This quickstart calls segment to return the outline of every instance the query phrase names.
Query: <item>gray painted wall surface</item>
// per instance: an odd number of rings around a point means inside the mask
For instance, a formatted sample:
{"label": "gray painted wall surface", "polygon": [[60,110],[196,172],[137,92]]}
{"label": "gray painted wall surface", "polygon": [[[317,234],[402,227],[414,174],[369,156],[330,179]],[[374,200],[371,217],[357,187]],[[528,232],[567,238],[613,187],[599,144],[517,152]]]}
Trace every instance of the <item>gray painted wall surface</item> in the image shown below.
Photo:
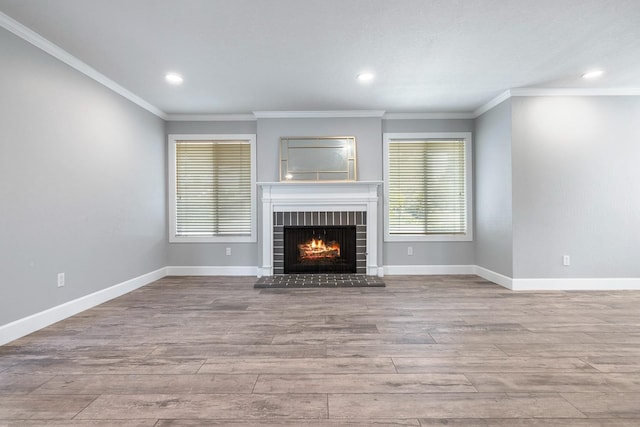
{"label": "gray painted wall surface", "polygon": [[[173,266],[258,266],[257,243],[168,243],[168,265]],[[256,134],[257,121],[233,121],[229,122],[215,121],[204,122],[200,121],[190,121],[186,122],[170,121],[166,123],[166,135],[173,134]],[[164,138],[165,153],[168,148],[168,139]],[[231,255],[227,256],[225,252],[227,247],[231,248]]]}
{"label": "gray painted wall surface", "polygon": [[513,271],[512,192],[511,137],[511,125],[512,121],[511,100],[507,100],[475,119],[475,227],[476,235],[475,256],[476,264],[511,278]]}
{"label": "gray painted wall surface", "polygon": [[[474,242],[386,242],[384,246],[384,265],[475,265]],[[388,133],[445,132],[474,132],[474,121],[470,119],[426,119],[422,120],[382,120],[383,132]],[[414,255],[408,256],[408,246],[413,248]],[[380,169],[384,168],[381,162]]]}
{"label": "gray painted wall surface", "polygon": [[166,124],[166,131],[167,135],[172,134],[256,134],[257,125],[256,121],[229,121],[225,122],[221,121],[168,121]]}
{"label": "gray painted wall surface", "polygon": [[[513,98],[513,202],[514,278],[575,278],[640,277],[640,169],[637,164],[640,157],[640,97],[559,97],[537,98]],[[566,254],[571,256],[571,267],[562,266],[562,256]]]}
{"label": "gray painted wall surface", "polygon": [[423,119],[419,120],[411,119],[409,120],[383,120],[382,123],[383,132],[387,133],[414,132],[474,132],[474,119]]}
{"label": "gray painted wall surface", "polygon": [[[164,122],[14,35],[0,28],[0,50],[3,56],[0,72],[0,142],[2,149],[0,162],[0,325],[16,320],[166,266],[165,161],[163,142]],[[60,271],[66,273],[66,286],[57,288],[57,275]]]}
{"label": "gray painted wall surface", "polygon": [[258,143],[257,147],[258,165],[258,181],[267,182],[279,181],[279,138],[285,136],[355,136],[357,148],[357,167],[358,181],[382,181],[382,145],[381,120],[377,118],[313,118],[311,119],[258,119]]}

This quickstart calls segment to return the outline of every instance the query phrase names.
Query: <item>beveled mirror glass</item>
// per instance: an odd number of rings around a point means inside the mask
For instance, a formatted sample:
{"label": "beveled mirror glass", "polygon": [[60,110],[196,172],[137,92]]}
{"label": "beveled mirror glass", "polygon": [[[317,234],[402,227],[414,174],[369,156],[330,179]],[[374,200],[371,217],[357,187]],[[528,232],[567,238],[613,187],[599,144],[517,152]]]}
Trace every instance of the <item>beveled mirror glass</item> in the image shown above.
{"label": "beveled mirror glass", "polygon": [[280,137],[280,181],[286,182],[305,181],[356,181],[356,144],[355,137]]}

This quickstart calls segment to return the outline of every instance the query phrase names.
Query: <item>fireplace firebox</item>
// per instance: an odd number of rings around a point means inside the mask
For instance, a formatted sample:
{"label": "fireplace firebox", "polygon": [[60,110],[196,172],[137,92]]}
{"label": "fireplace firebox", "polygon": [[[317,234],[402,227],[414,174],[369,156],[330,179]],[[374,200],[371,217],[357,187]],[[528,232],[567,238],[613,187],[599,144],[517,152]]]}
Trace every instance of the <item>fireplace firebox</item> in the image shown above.
{"label": "fireplace firebox", "polygon": [[356,226],[285,226],[284,231],[284,274],[301,273],[356,273]]}

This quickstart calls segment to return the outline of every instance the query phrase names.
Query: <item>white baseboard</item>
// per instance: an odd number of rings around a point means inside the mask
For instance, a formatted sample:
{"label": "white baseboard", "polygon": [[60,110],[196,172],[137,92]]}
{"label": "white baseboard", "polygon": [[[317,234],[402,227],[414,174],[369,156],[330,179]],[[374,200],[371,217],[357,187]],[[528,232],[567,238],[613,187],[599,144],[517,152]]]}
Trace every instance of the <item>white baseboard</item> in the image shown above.
{"label": "white baseboard", "polygon": [[[255,266],[168,266],[126,281],[46,310],[4,325],[0,325],[0,346],[93,307],[123,295],[166,276],[225,276],[258,276],[259,268]],[[388,265],[377,269],[378,275],[445,275],[474,274],[509,289],[516,291],[565,291],[569,290],[588,291],[640,290],[640,278],[538,278],[514,279],[476,265]]]}
{"label": "white baseboard", "polygon": [[501,274],[476,265],[475,268],[475,274],[487,280],[509,289],[513,290],[513,279],[507,276]]}
{"label": "white baseboard", "polygon": [[73,300],[7,324],[0,326],[0,346],[57,322],[65,319],[83,311],[123,295],[159,279],[166,275],[164,267],[159,269],[79,298]]}
{"label": "white baseboard", "polygon": [[386,265],[384,268],[384,275],[446,275],[469,274],[476,274],[475,265]]}
{"label": "white baseboard", "polygon": [[257,277],[259,272],[258,266],[168,266],[166,269],[166,275],[169,276],[253,276]]}
{"label": "white baseboard", "polygon": [[485,279],[511,290],[518,291],[604,291],[627,290],[640,290],[640,278],[531,278],[521,279],[508,277],[480,266],[475,266],[476,269],[475,274]]}
{"label": "white baseboard", "polygon": [[540,279],[513,279],[513,285],[511,289],[515,291],[545,291],[549,290],[568,291],[603,291],[626,290],[640,290],[640,278],[549,278],[547,279],[544,278]]}

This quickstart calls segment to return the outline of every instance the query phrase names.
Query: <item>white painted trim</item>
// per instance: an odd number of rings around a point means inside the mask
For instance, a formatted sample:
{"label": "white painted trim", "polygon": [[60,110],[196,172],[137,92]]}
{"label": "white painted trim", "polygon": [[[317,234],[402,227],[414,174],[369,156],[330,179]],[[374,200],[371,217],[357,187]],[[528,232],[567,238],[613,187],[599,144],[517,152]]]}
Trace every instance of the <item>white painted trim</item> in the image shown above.
{"label": "white painted trim", "polygon": [[471,274],[475,274],[475,265],[384,265],[384,275],[458,275],[462,274],[466,275]]}
{"label": "white painted trim", "polygon": [[475,274],[485,279],[495,283],[513,291],[603,291],[626,290],[640,290],[640,278],[537,278],[515,279],[490,270],[480,266],[475,266]]}
{"label": "white painted trim", "polygon": [[63,49],[17,21],[0,11],[0,26],[66,64],[89,77],[146,110],[159,117],[166,120],[167,115],[161,110],[107,77],[95,69]]}
{"label": "white painted trim", "polygon": [[166,114],[166,121],[256,121],[257,119],[255,115],[251,114]]}
{"label": "white painted trim", "polygon": [[169,276],[250,276],[257,277],[259,272],[258,267],[256,266],[168,266],[166,269],[166,275]]}
{"label": "white painted trim", "polygon": [[502,102],[512,97],[529,97],[544,96],[548,97],[559,96],[576,96],[580,97],[599,96],[640,96],[640,88],[515,88],[505,91],[473,111],[470,117],[476,118],[498,105]]}
{"label": "white painted trim", "polygon": [[539,278],[535,279],[513,279],[513,284],[512,289],[515,291],[603,291],[626,290],[640,290],[640,278],[546,278]]}
{"label": "white painted trim", "polygon": [[467,216],[466,221],[466,234],[462,235],[449,234],[429,235],[393,235],[389,233],[389,185],[384,185],[384,219],[383,234],[385,242],[414,242],[473,241],[474,226],[473,211],[473,161],[472,157],[473,149],[473,138],[471,132],[419,132],[417,133],[383,133],[383,175],[385,184],[389,182],[389,147],[392,142],[397,141],[422,141],[432,139],[460,139],[464,140],[465,146],[465,172],[466,212]]}
{"label": "white painted trim", "polygon": [[513,289],[513,279],[501,274],[477,265],[475,267],[475,274],[487,280],[509,289]]}
{"label": "white painted trim", "polygon": [[636,96],[640,95],[640,88],[515,88],[510,90],[511,96],[514,97],[524,97],[547,96],[551,97],[556,96],[578,96],[582,97],[589,96]]}
{"label": "white painted trim", "polygon": [[385,112],[384,110],[337,110],[333,111],[254,111],[253,113],[257,119],[268,118],[356,118],[371,117],[382,118]]}
{"label": "white painted trim", "polygon": [[510,89],[501,93],[497,96],[487,102],[472,112],[473,118],[476,118],[508,99],[512,97]]}
{"label": "white painted trim", "polygon": [[[168,137],[168,184],[169,206],[169,242],[174,243],[229,243],[234,242],[253,243],[257,241],[257,229],[256,172],[257,168],[256,145],[256,134],[170,134]],[[240,141],[249,142],[251,149],[251,213],[251,234],[248,236],[219,236],[205,237],[201,236],[185,237],[180,237],[176,236],[176,220],[177,216],[176,195],[176,145],[178,141],[217,141]]]}
{"label": "white painted trim", "polygon": [[439,113],[385,113],[382,119],[385,120],[430,120],[453,119],[471,119],[476,118],[472,112],[461,112]]}
{"label": "white painted trim", "polygon": [[86,310],[123,295],[164,277],[166,268],[164,267],[154,271],[123,282],[43,311],[26,317],[4,325],[0,326],[0,346],[72,316]]}
{"label": "white painted trim", "polygon": [[262,230],[261,234],[262,248],[262,259],[259,274],[263,276],[273,276],[273,212],[301,212],[324,211],[362,211],[367,212],[367,220],[366,275],[379,275],[377,262],[378,254],[378,189],[382,183],[374,181],[353,181],[349,182],[299,183],[278,183],[261,182],[257,184],[262,189]]}

